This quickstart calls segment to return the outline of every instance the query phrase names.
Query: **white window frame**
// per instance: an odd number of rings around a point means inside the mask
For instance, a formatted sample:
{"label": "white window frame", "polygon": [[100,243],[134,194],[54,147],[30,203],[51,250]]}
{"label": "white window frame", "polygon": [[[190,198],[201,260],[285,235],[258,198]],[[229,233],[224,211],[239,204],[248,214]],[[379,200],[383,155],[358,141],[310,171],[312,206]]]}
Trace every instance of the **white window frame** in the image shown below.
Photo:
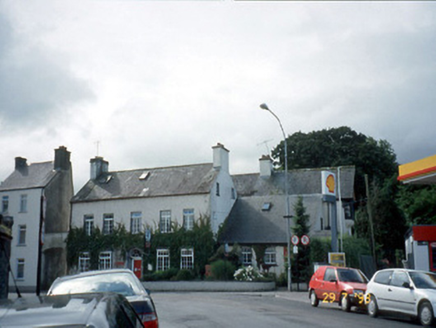
{"label": "white window frame", "polygon": [[193,208],[189,208],[191,209],[184,209],[183,212],[183,225],[184,229],[188,231],[193,230],[194,226],[195,213]]}
{"label": "white window frame", "polygon": [[26,245],[26,234],[27,226],[25,225],[19,225],[18,232],[18,236],[17,241],[18,239],[18,244],[16,244],[22,246]]}
{"label": "white window frame", "polygon": [[106,252],[100,252],[99,257],[99,270],[104,270],[111,269],[112,267],[112,252],[108,251],[104,251]]}
{"label": "white window frame", "polygon": [[251,265],[252,265],[253,252],[251,247],[243,246],[242,249],[242,264],[246,266]]}
{"label": "white window frame", "polygon": [[171,231],[171,210],[163,210],[161,211],[160,212],[160,219],[159,224],[160,232],[163,233],[170,233]]}
{"label": "white window frame", "polygon": [[25,270],[25,259],[21,258],[18,258],[17,260],[17,264],[16,279],[19,280],[24,280]]}
{"label": "white window frame", "polygon": [[84,230],[86,235],[88,236],[92,235],[94,228],[94,216],[89,214],[84,216]]}
{"label": "white window frame", "polygon": [[78,265],[79,272],[85,272],[90,270],[90,253],[88,252],[83,252],[79,254]]}
{"label": "white window frame", "polygon": [[22,213],[26,213],[27,211],[27,201],[28,199],[27,194],[23,194],[21,195],[20,196],[20,212]]}
{"label": "white window frame", "polygon": [[136,234],[141,233],[142,229],[142,212],[131,212],[130,224],[130,228],[131,234]]}
{"label": "white window frame", "polygon": [[103,217],[103,234],[106,235],[112,234],[114,229],[114,216],[111,212],[111,214],[104,214]]}
{"label": "white window frame", "polygon": [[274,265],[277,263],[276,256],[276,252],[275,247],[268,247],[267,249],[266,247],[264,258],[264,263],[268,265]]}
{"label": "white window frame", "polygon": [[194,267],[194,249],[192,248],[182,248],[181,250],[181,254],[180,269],[192,270]]}
{"label": "white window frame", "polygon": [[159,271],[164,271],[169,269],[170,267],[170,253],[169,249],[157,249],[156,254],[157,258],[156,265],[156,270]]}

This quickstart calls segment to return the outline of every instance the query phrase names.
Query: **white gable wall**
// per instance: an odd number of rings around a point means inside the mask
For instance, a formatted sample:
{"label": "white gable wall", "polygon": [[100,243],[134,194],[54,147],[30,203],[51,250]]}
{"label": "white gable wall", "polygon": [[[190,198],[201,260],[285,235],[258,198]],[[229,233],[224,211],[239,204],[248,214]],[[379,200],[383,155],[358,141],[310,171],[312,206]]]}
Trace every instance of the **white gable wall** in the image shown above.
{"label": "white gable wall", "polygon": [[[237,195],[235,186],[231,177],[227,172],[221,170],[217,176],[210,195],[211,202],[210,206],[211,210],[211,220],[212,230],[215,235],[218,231],[219,227],[222,225],[229,214],[236,200]],[[217,193],[218,183],[219,185],[219,193]]]}
{"label": "white gable wall", "polygon": [[[24,277],[16,280],[19,287],[26,287],[22,290],[34,290],[36,285],[39,235],[40,213],[40,204],[42,189],[38,188],[36,189],[26,189],[0,192],[0,200],[4,196],[9,196],[9,201],[8,212],[2,214],[13,217],[14,221],[12,229],[11,253],[10,262],[14,277],[17,278],[17,267],[18,259],[24,259]],[[19,228],[22,224],[26,226],[26,239],[24,245],[18,245],[19,237]],[[21,195],[27,195],[27,212],[20,212],[20,205]],[[8,283],[13,284],[13,279],[10,275]]]}

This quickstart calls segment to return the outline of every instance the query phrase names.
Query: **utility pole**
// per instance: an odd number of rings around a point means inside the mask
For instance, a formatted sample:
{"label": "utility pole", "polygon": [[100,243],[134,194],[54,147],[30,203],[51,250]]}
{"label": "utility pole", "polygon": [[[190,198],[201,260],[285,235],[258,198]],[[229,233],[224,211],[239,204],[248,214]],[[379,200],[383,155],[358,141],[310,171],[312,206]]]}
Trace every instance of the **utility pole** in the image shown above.
{"label": "utility pole", "polygon": [[367,200],[367,209],[370,227],[372,252],[373,258],[373,262],[375,266],[375,268],[377,268],[376,263],[377,263],[376,258],[375,244],[374,233],[374,229],[373,222],[371,205],[371,201],[369,193],[369,189],[368,176],[367,174],[364,175],[365,181],[366,192]]}

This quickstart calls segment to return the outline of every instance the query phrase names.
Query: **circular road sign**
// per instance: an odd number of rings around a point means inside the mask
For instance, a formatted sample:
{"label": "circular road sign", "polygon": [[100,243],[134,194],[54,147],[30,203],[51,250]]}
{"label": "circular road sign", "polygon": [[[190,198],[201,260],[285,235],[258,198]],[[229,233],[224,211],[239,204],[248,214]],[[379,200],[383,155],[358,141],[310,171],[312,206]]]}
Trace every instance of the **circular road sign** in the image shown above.
{"label": "circular road sign", "polygon": [[299,237],[297,235],[293,235],[291,238],[291,241],[294,246],[297,245],[298,245],[299,241]]}
{"label": "circular road sign", "polygon": [[307,235],[303,235],[301,238],[301,243],[306,246],[310,243],[310,239]]}

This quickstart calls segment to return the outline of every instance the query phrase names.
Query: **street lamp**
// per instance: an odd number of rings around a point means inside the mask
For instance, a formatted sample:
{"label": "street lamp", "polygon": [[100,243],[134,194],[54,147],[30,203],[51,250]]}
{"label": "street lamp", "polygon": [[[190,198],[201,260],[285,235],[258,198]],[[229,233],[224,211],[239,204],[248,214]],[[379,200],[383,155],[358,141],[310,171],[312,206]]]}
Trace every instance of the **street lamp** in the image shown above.
{"label": "street lamp", "polygon": [[287,248],[288,266],[288,270],[287,274],[288,278],[288,291],[292,291],[291,265],[290,254],[290,224],[289,220],[292,216],[290,214],[289,191],[288,193],[288,166],[287,159],[288,161],[286,135],[280,120],[276,114],[270,110],[268,106],[264,103],[260,105],[260,108],[269,112],[277,119],[283,135],[285,153],[284,157],[285,167],[285,188],[286,210],[286,214],[284,217],[287,221]]}

